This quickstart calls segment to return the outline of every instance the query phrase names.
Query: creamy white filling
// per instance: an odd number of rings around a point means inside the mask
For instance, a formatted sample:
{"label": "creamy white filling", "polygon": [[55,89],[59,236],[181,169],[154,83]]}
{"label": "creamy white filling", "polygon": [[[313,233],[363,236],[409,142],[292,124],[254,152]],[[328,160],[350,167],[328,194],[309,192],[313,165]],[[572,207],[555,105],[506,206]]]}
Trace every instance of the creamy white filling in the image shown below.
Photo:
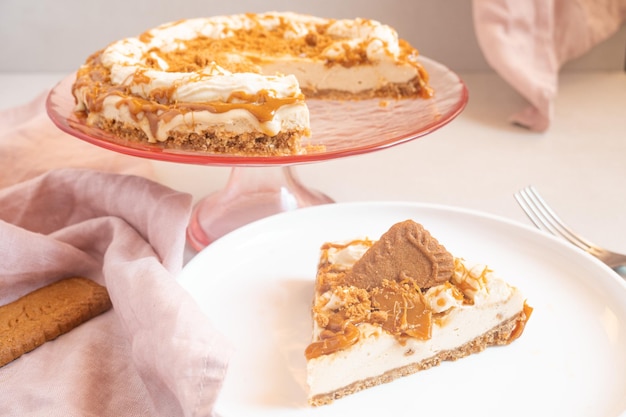
{"label": "creamy white filling", "polygon": [[[301,93],[298,81],[294,75],[266,75],[251,73],[232,73],[214,64],[196,72],[188,73],[159,71],[145,68],[140,64],[124,65],[118,63],[111,66],[111,82],[115,85],[128,86],[134,95],[147,99],[156,91],[162,89],[167,89],[171,91],[171,97],[175,100],[191,102],[227,101],[231,96],[233,92],[242,92],[247,94],[254,95],[264,90],[269,91],[277,98],[298,97]],[[134,74],[142,74],[142,82],[135,81]],[[143,81],[149,78],[148,82]]]}
{"label": "creamy white filling", "polygon": [[320,62],[284,59],[271,64],[263,64],[262,71],[267,74],[278,72],[282,72],[295,75],[301,88],[313,90],[331,90],[346,91],[353,94],[377,89],[389,83],[404,83],[413,79],[416,75],[416,69],[410,66],[401,66],[389,61],[383,61],[366,65],[347,68],[340,65],[327,66]]}
{"label": "creamy white filling", "polygon": [[357,243],[359,244],[351,244],[342,248],[338,248],[330,247],[327,251],[328,262],[340,268],[349,268],[359,259],[360,259],[370,246],[365,244]]}
{"label": "creamy white filling", "polygon": [[241,134],[252,131],[260,131],[269,136],[276,136],[280,131],[301,130],[309,127],[309,111],[303,102],[280,107],[276,112],[271,121],[261,122],[251,113],[242,109],[236,109],[221,113],[214,113],[207,110],[189,111],[167,119],[163,118],[159,119],[154,131],[149,119],[142,113],[132,115],[127,105],[123,104],[123,99],[117,96],[109,96],[104,100],[101,114],[90,113],[88,117],[88,123],[95,123],[90,119],[102,117],[139,127],[146,135],[150,143],[163,142],[171,135],[179,132],[187,134],[191,125],[197,133],[207,129],[217,129],[234,134]]}
{"label": "creamy white filling", "polygon": [[379,329],[371,329],[372,325],[365,325],[364,330],[370,334],[377,333],[379,337],[362,337],[358,343],[347,349],[339,351],[331,355],[324,355],[307,361],[307,380],[310,396],[332,392],[357,381],[378,376],[385,372],[430,358],[443,351],[452,350],[467,343],[498,325],[503,321],[519,313],[523,309],[524,300],[519,291],[513,290],[509,298],[501,301],[495,309],[493,303],[480,306],[463,306],[452,309],[445,320],[445,326],[433,325],[431,338],[425,341],[409,339],[405,345],[399,344],[395,337]]}

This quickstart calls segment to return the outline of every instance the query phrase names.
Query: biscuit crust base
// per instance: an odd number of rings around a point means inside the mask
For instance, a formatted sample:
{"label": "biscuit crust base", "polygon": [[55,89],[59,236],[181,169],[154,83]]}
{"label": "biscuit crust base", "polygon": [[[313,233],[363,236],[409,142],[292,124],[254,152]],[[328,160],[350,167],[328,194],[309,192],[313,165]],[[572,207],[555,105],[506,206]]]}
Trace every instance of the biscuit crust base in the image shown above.
{"label": "biscuit crust base", "polygon": [[510,342],[519,324],[526,321],[526,316],[524,310],[493,329],[456,349],[440,352],[436,355],[419,362],[411,364],[398,368],[390,370],[381,375],[374,377],[358,381],[332,392],[316,395],[310,398],[308,402],[313,406],[319,406],[329,404],[335,400],[368,388],[390,382],[398,378],[406,376],[438,365],[443,361],[454,361],[474,353],[478,353],[490,346],[501,345],[506,345]]}
{"label": "biscuit crust base", "polygon": [[218,154],[270,156],[291,155],[303,153],[300,143],[300,137],[309,134],[308,130],[304,131],[295,130],[282,132],[275,136],[269,136],[259,132],[249,132],[238,134],[227,132],[218,126],[198,132],[173,132],[166,141],[153,143],[149,141],[147,135],[140,128],[122,122],[101,117],[93,123],[96,127],[115,136],[115,142],[124,145],[128,143],[143,144],[150,146],[156,146],[168,149]]}

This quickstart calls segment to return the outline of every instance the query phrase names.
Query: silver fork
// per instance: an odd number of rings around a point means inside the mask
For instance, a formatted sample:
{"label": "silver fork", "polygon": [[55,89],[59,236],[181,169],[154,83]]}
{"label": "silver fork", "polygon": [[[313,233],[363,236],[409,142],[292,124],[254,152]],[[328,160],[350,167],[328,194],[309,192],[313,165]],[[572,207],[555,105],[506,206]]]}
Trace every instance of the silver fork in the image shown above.
{"label": "silver fork", "polygon": [[567,226],[549,206],[533,186],[528,186],[515,193],[515,198],[525,213],[537,228],[548,232],[556,236],[562,237],[583,250],[596,257],[610,267],[617,271],[626,267],[626,255],[613,252],[599,246],[582,237]]}

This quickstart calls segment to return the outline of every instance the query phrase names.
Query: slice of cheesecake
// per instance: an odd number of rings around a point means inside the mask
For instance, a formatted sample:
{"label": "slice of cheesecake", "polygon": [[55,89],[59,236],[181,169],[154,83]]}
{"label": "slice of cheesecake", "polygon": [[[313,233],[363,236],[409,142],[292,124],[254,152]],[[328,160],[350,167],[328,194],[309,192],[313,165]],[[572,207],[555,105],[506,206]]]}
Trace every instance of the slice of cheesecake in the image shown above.
{"label": "slice of cheesecake", "polygon": [[326,243],[322,246],[316,281],[313,309],[313,338],[306,350],[309,403],[314,406],[327,404],[338,398],[438,365],[442,360],[454,360],[484,350],[487,346],[509,344],[521,335],[532,311],[519,290],[499,278],[485,265],[474,264],[453,256],[420,224],[408,220],[394,225],[376,242],[367,239],[355,240],[344,243]]}

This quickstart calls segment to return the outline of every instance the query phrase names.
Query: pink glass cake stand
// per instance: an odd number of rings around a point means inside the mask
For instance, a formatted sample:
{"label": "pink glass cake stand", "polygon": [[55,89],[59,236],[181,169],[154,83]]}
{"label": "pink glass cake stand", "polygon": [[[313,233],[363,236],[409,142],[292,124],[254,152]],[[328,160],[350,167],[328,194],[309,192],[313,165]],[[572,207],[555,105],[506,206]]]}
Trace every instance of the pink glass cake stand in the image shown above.
{"label": "pink glass cake stand", "polygon": [[167,149],[156,145],[128,141],[87,125],[74,112],[74,99],[70,91],[75,76],[69,76],[52,89],[47,99],[47,111],[53,122],[62,130],[85,141],[116,152],[150,159],[190,164],[231,167],[231,173],[225,188],[203,198],[194,208],[187,232],[188,241],[196,250],[200,250],[224,234],[252,221],[277,213],[314,205],[332,203],[332,199],[322,193],[307,187],[299,180],[294,170],[294,165],[321,161],[376,151],[407,142],[431,133],[453,120],[464,108],[468,99],[467,88],[458,75],[439,63],[423,57],[422,62],[430,74],[430,83],[435,91],[433,99],[341,101],[309,100],[312,137],[307,140],[308,152],[300,155],[278,156],[250,156],[215,154]]}

